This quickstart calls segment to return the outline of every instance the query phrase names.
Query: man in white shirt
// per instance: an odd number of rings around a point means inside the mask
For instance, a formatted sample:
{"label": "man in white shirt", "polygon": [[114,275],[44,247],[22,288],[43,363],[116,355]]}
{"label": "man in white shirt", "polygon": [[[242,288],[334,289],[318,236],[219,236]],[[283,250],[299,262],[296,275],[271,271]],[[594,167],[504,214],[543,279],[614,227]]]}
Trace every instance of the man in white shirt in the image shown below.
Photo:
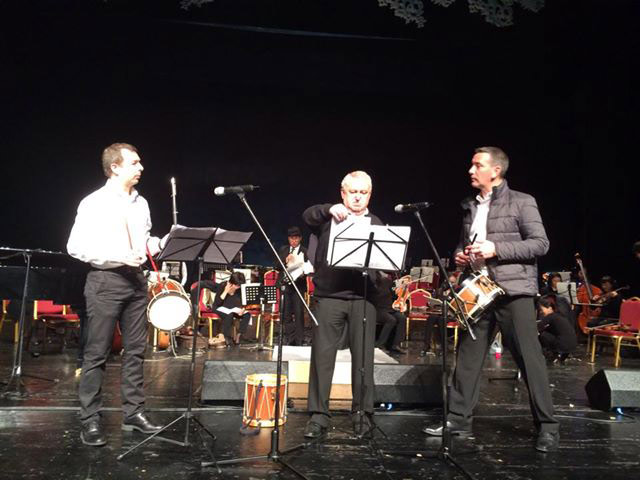
{"label": "man in white shirt", "polygon": [[143,368],[147,334],[147,283],[141,268],[147,249],[152,256],[160,251],[160,239],[150,236],[151,221],[147,201],[134,189],[144,171],[136,147],[123,143],[115,143],[106,148],[102,155],[102,168],[108,179],[105,185],[81,200],[67,246],[70,255],[91,265],[84,289],[87,309],[87,332],[79,391],[82,428],[80,437],[84,444],[95,446],[106,445],[106,438],[100,420],[102,405],[102,387],[107,359],[110,353],[116,324],[120,327],[123,349],[121,379],[121,392],[123,408],[123,431],[137,430],[149,434],[162,429],[148,418],[144,411]]}
{"label": "man in white shirt", "polygon": [[[304,306],[302,302],[291,285],[287,285],[285,289],[285,302],[282,317],[285,323],[285,339],[287,345],[291,345],[302,346],[304,339]],[[288,238],[288,244],[280,248],[279,255],[288,270],[294,275],[293,270],[295,268],[302,270],[303,264],[308,261],[306,247],[302,246],[302,233],[299,227],[293,226],[287,230]],[[299,290],[304,295],[307,290],[307,283],[306,276],[304,273],[294,279]]]}
{"label": "man in white shirt", "polygon": [[[472,433],[473,412],[478,400],[482,367],[497,329],[501,330],[504,344],[510,351],[527,384],[534,425],[538,432],[535,448],[539,451],[546,452],[557,450],[559,442],[559,423],[555,418],[546,365],[538,339],[534,299],[538,292],[537,258],[545,254],[550,246],[535,198],[530,195],[510,189],[505,177],[509,164],[508,156],[498,147],[481,147],[476,149],[468,172],[472,186],[481,192],[477,197],[465,199],[462,204],[464,210],[461,240],[456,250],[455,261],[458,266],[482,272],[501,286],[506,294],[495,301],[491,309],[474,324],[475,340],[465,333],[461,336],[454,375],[450,391],[447,427],[449,434],[467,435]],[[423,428],[424,433],[437,436],[443,435],[442,423]]]}

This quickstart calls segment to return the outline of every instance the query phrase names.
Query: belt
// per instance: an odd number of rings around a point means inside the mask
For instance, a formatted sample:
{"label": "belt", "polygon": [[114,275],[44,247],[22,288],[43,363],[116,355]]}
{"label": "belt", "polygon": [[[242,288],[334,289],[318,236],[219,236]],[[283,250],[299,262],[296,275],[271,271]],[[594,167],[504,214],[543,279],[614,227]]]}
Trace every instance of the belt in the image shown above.
{"label": "belt", "polygon": [[142,272],[142,268],[140,266],[136,267],[131,266],[127,265],[123,265],[118,267],[106,269],[101,269],[93,267],[91,269],[92,271],[111,272],[123,275],[134,275]]}

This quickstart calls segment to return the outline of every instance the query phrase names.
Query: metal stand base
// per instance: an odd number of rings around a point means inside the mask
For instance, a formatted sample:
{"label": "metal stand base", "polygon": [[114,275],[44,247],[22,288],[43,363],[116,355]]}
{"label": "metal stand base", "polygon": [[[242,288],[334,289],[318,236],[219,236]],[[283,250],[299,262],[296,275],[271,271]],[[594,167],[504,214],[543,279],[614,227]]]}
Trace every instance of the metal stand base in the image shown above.
{"label": "metal stand base", "polygon": [[[196,418],[192,412],[187,411],[162,428],[162,429],[155,433],[150,435],[146,438],[123,453],[117,456],[117,460],[120,460],[139,447],[154,439],[184,447],[192,446],[194,443],[189,440],[189,424],[192,419],[197,432],[202,436],[202,432],[207,434],[215,441],[216,437]],[[187,423],[187,429],[184,442],[160,436],[161,433],[181,420],[185,420]],[[216,461],[207,445],[207,449],[214,462]],[[203,438],[203,443],[206,445]]]}

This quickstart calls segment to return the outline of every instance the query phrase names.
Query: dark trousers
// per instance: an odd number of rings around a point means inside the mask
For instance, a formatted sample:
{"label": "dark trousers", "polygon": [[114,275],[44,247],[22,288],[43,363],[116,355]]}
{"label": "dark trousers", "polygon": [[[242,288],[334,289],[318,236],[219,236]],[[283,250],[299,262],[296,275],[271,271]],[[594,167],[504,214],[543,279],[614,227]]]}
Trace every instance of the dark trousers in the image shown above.
{"label": "dark trousers", "polygon": [[528,387],[530,404],[535,426],[541,431],[556,432],[560,426],[554,417],[553,406],[545,361],[538,338],[535,307],[532,297],[518,296],[499,300],[494,310],[480,319],[474,326],[474,332],[478,338],[475,342],[466,332],[461,337],[457,357],[457,362],[449,398],[450,418],[460,422],[470,422],[473,417],[473,411],[478,401],[481,373],[483,364],[495,335],[495,326],[499,327],[502,334],[503,345],[510,351]]}
{"label": "dark trousers", "polygon": [[[373,415],[374,392],[373,373],[374,347],[376,318],[376,309],[370,302],[366,302],[366,334],[363,346],[363,314],[365,309],[363,300],[346,300],[321,297],[314,300],[314,315],[318,322],[318,326],[314,326],[309,380],[308,409],[311,414],[311,420],[323,426],[329,426],[329,400],[338,344],[344,330],[348,329],[349,343],[351,355],[352,412],[363,411]],[[364,385],[362,384],[360,371],[362,363],[363,349],[364,351]],[[364,405],[360,405],[361,388],[363,391]]]}
{"label": "dark trousers", "polygon": [[[236,318],[233,313],[226,314],[218,311],[217,313],[222,320],[223,333],[225,337],[228,341],[231,341],[233,337],[233,319]],[[242,335],[246,332],[251,317],[250,313],[247,312],[240,317],[239,333]]]}
{"label": "dark trousers", "polygon": [[[304,308],[302,300],[298,296],[293,287],[288,285],[285,289],[283,314],[285,335],[286,343],[290,345],[295,345],[302,346],[304,338]],[[304,290],[298,285],[299,290],[304,294]]]}
{"label": "dark trousers", "polygon": [[84,346],[82,372],[79,386],[80,414],[83,423],[99,418],[102,402],[102,388],[106,363],[111,350],[114,331],[118,322],[120,326],[123,349],[121,375],[121,394],[124,420],[144,410],[143,372],[144,356],[147,340],[147,326],[146,309],[148,301],[146,280],[140,271],[122,274],[111,271],[101,271],[95,270],[88,273],[84,291],[87,309],[86,342]]}
{"label": "dark trousers", "polygon": [[382,328],[376,342],[376,347],[386,347],[391,348],[399,346],[403,339],[404,335],[404,327],[406,322],[406,318],[404,314],[398,311],[391,309],[379,309],[377,312],[377,323],[382,324]]}

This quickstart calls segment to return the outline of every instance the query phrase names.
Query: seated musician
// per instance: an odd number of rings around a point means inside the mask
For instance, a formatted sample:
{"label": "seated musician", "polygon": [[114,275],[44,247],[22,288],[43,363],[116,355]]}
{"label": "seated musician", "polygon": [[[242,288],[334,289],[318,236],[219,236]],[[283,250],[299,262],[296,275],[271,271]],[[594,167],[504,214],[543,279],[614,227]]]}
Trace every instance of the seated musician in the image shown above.
{"label": "seated musician", "polygon": [[553,354],[561,364],[577,346],[577,339],[575,330],[569,319],[565,317],[557,310],[556,301],[557,297],[550,295],[544,295],[538,301],[538,307],[540,318],[538,325],[539,336],[539,340],[544,350]]}
{"label": "seated musician", "polygon": [[601,309],[599,314],[587,323],[587,326],[591,328],[606,324],[617,323],[619,318],[622,299],[617,290],[614,290],[615,284],[615,280],[610,276],[606,275],[602,277],[600,282],[602,290],[602,294],[593,297],[593,303],[602,305]]}
{"label": "seated musician", "polygon": [[[240,343],[241,337],[245,333],[251,317],[250,313],[243,308],[240,290],[240,286],[245,283],[245,275],[239,272],[234,272],[230,276],[228,281],[222,283],[217,286],[216,295],[211,309],[222,318],[223,332],[227,348]],[[238,331],[234,337],[233,332],[233,322],[234,318],[240,318],[240,325]]]}
{"label": "seated musician", "polygon": [[392,276],[385,272],[381,272],[378,282],[378,291],[374,300],[376,308],[376,323],[382,326],[380,333],[377,337],[375,345],[378,348],[384,349],[391,353],[405,353],[408,351],[400,346],[403,336],[406,319],[405,314],[393,308],[394,298],[392,287],[393,283]]}
{"label": "seated musician", "polygon": [[568,300],[558,294],[558,283],[562,281],[561,274],[554,272],[547,277],[546,284],[541,291],[541,295],[551,295],[554,297],[555,307],[560,315],[568,319],[571,323],[575,323],[575,316],[572,310],[572,308]]}

